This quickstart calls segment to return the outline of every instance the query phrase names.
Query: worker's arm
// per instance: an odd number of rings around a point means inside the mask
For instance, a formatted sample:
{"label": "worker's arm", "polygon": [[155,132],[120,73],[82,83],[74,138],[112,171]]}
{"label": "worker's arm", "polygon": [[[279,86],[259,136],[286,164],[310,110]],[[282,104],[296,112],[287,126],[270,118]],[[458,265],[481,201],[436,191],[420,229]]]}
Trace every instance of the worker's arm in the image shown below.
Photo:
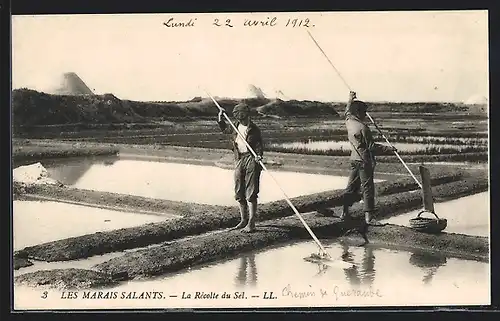
{"label": "worker's arm", "polygon": [[345,112],[344,115],[347,116],[349,110],[352,103],[356,98],[356,93],[354,91],[350,91],[348,100],[346,106]]}
{"label": "worker's arm", "polygon": [[218,114],[218,117],[217,122],[222,133],[229,134],[233,132],[233,128],[232,127],[227,125],[225,119],[224,114],[226,114],[225,110],[223,109],[221,109]]}
{"label": "worker's arm", "polygon": [[372,134],[367,125],[363,131],[363,134],[367,148],[374,154],[378,154],[394,152],[398,150],[394,147],[385,145],[377,143],[374,142]]}
{"label": "worker's arm", "polygon": [[256,125],[255,127],[255,139],[254,150],[257,156],[256,162],[257,161],[258,163],[261,159],[262,161],[263,153],[263,144],[262,135],[260,130]]}

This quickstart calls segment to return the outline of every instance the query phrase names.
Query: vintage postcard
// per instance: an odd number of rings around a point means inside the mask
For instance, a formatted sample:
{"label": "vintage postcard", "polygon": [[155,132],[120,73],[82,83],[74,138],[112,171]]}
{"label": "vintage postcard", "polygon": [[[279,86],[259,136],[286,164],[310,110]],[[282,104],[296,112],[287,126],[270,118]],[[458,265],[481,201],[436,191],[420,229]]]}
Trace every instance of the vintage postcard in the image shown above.
{"label": "vintage postcard", "polygon": [[13,214],[13,285],[15,310],[78,310],[248,308],[313,308],[490,305],[489,106],[488,12],[484,10],[461,11],[392,11],[66,15],[12,16]]}

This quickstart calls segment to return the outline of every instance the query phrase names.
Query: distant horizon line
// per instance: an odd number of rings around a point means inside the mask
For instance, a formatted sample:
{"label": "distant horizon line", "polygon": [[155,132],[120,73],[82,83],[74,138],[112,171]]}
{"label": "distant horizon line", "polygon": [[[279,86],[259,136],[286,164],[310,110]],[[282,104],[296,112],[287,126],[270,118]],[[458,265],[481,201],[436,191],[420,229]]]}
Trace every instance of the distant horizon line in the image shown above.
{"label": "distant horizon line", "polygon": [[[219,99],[237,100],[252,99],[266,99],[270,100],[277,99],[284,101],[308,101],[326,103],[345,103],[348,101],[334,100],[301,99],[284,99],[277,97],[250,97],[252,96],[244,97],[234,97],[213,95],[213,97]],[[403,101],[378,100],[361,100],[368,103],[439,103],[443,104],[447,103],[452,104],[479,105],[488,105],[488,100],[484,103],[480,102],[467,104],[465,101],[444,101],[446,100],[434,101],[415,100]],[[109,95],[113,95],[121,100],[125,100],[148,103],[169,102],[175,103],[176,102],[189,102],[196,98],[210,100],[210,97],[194,96],[190,99],[180,100],[169,100],[165,99],[161,100],[147,100],[135,99],[121,98],[113,93],[92,93],[97,96]],[[58,96],[91,96],[88,94],[61,94],[51,93],[27,87],[20,87],[18,88],[12,88],[12,91],[26,89],[49,95]],[[486,99],[488,98],[482,96]]]}

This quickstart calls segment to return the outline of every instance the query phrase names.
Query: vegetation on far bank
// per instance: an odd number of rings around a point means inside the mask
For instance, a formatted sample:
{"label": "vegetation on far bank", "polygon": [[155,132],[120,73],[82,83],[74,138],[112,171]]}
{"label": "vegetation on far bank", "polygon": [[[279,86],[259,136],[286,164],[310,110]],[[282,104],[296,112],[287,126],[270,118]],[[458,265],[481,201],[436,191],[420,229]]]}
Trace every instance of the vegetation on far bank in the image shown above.
{"label": "vegetation on far bank", "polygon": [[[27,89],[13,91],[13,105],[14,137],[64,140],[79,147],[71,148],[25,145],[14,142],[13,157],[15,161],[51,158],[116,154],[118,149],[108,147],[85,147],[86,142],[109,144],[198,147],[210,149],[230,149],[229,136],[221,134],[215,121],[217,110],[211,100],[198,97],[190,101],[180,102],[139,102],[120,99],[110,94],[102,95],[76,96],[50,95]],[[370,105],[374,111],[373,115],[392,143],[421,143],[427,145],[412,151],[400,150],[400,154],[405,155],[407,161],[488,161],[488,137],[484,114],[476,113],[456,119],[459,112],[465,115],[472,107],[446,103],[375,103]],[[341,103],[324,103],[309,101],[285,101],[262,98],[243,99],[252,107],[254,120],[262,130],[266,151],[312,155],[347,156],[350,152],[345,148],[330,148],[322,150],[313,150],[305,146],[285,147],[282,143],[318,141],[322,140],[346,141],[347,133],[341,115],[345,106]],[[241,100],[220,98],[219,103],[231,114],[232,107]],[[398,161],[391,155],[381,155],[380,162]],[[384,139],[372,128],[376,140],[383,143]],[[455,145],[446,147],[442,144]]]}
{"label": "vegetation on far bank", "polygon": [[[12,97],[13,124],[15,129],[20,130],[24,127],[61,124],[145,123],[153,121],[167,120],[171,118],[185,118],[207,116],[215,116],[218,111],[213,102],[208,98],[197,97],[189,101],[179,102],[143,102],[120,99],[112,94],[70,96],[72,95],[52,95],[24,88],[13,90]],[[263,98],[231,99],[218,99],[218,103],[230,113],[235,105],[242,101],[246,102],[251,108],[253,116],[269,117],[303,116],[307,117],[328,116],[335,118],[344,113],[345,103],[340,102],[324,103],[326,102],[271,99]],[[463,112],[477,114],[485,114],[476,106],[469,106],[451,103],[370,103],[371,111],[382,112],[435,113],[456,112]]]}
{"label": "vegetation on far bank", "polygon": [[[38,125],[48,125],[74,123],[145,123],[155,120],[165,120],[171,117],[217,116],[218,110],[210,99],[195,100],[183,102],[143,102],[120,99],[111,94],[80,96],[51,95],[27,89],[13,90],[13,119],[14,127],[19,130],[23,127]],[[272,100],[261,98],[244,99],[250,106],[254,115],[306,115],[310,116],[319,115],[337,115],[334,105],[327,103],[312,101],[292,101]],[[230,113],[233,107],[242,100],[230,99],[222,99],[217,102]]]}
{"label": "vegetation on far bank", "polygon": [[[13,139],[13,155],[14,167],[26,163],[51,159],[75,157],[114,156],[125,146],[144,146],[145,150],[150,150],[149,153],[157,151],[159,156],[167,156],[173,153],[177,155],[176,146],[196,148],[200,148],[207,153],[229,151],[231,146],[228,140],[206,141],[185,141],[181,143],[173,141],[158,143],[156,138],[150,139],[107,140],[103,142],[74,142],[69,141],[50,144],[50,142],[43,143],[37,142],[32,143],[28,140],[22,139]],[[488,162],[487,146],[475,146],[470,147],[457,145],[457,148],[438,149],[423,149],[408,153],[400,152],[406,162],[410,163],[427,162]],[[266,153],[277,152],[291,155],[316,156],[331,156],[335,158],[338,164],[343,159],[348,160],[351,151],[344,149],[310,150],[306,148],[285,148],[278,146],[271,147],[267,146]],[[377,156],[378,163],[396,163],[400,160],[393,154],[386,154]],[[183,155],[175,156],[193,158],[187,150]],[[127,149],[127,153],[135,153],[141,151],[131,148],[132,152]],[[198,150],[195,154],[203,158],[202,152]],[[125,145],[114,146],[121,143]]]}

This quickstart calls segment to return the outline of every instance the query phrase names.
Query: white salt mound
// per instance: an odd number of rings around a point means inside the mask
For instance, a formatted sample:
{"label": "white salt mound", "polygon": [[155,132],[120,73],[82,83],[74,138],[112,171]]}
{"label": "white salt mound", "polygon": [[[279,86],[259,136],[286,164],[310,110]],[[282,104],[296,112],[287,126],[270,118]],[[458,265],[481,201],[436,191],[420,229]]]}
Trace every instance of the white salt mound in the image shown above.
{"label": "white salt mound", "polygon": [[13,170],[13,181],[16,182],[21,183],[25,185],[36,185],[40,184],[57,185],[61,183],[49,177],[47,171],[40,162],[37,163],[18,167]]}

